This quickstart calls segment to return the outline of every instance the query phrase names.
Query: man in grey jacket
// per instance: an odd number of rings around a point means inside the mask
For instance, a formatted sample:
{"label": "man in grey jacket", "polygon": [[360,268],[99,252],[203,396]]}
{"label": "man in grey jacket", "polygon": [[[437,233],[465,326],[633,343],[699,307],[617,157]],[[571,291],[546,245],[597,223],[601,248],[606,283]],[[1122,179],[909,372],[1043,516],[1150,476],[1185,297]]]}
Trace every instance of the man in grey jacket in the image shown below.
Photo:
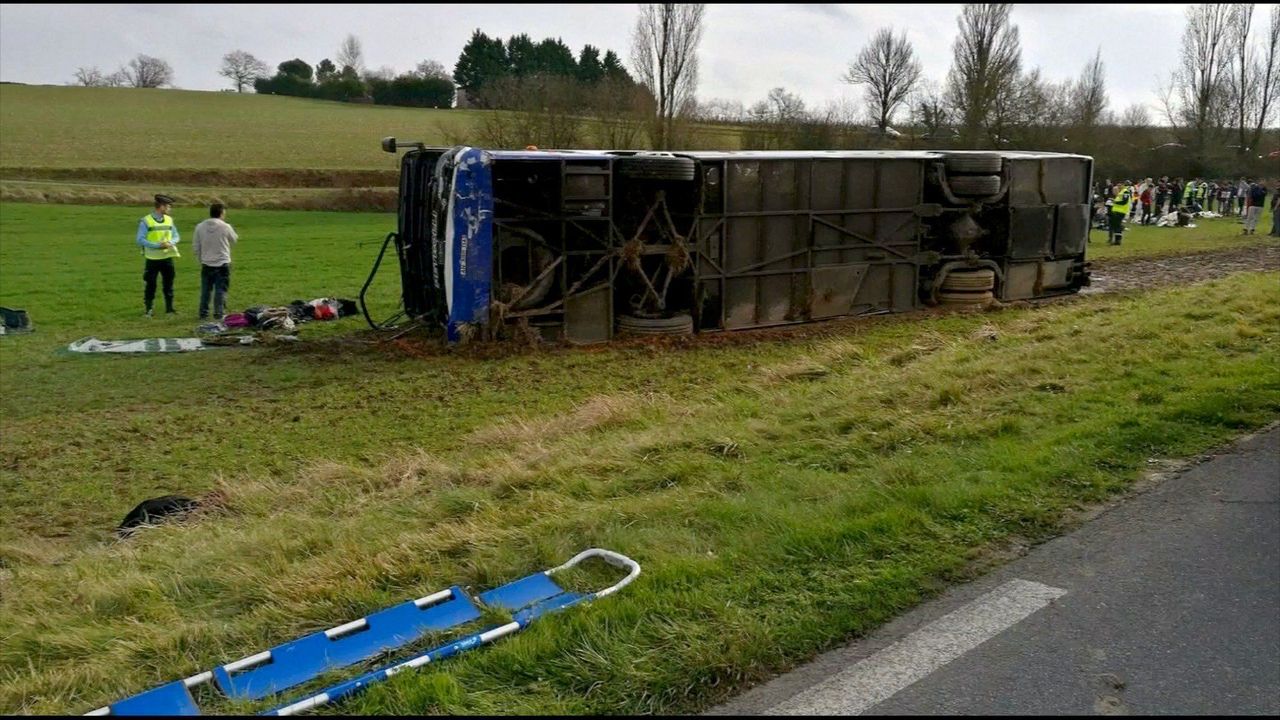
{"label": "man in grey jacket", "polygon": [[193,247],[196,257],[201,264],[201,287],[199,309],[199,319],[208,319],[210,294],[213,293],[214,319],[221,319],[224,315],[226,295],[230,284],[231,261],[230,248],[238,241],[238,237],[231,225],[225,221],[225,205],[215,202],[210,208],[210,218],[199,223],[195,229]]}

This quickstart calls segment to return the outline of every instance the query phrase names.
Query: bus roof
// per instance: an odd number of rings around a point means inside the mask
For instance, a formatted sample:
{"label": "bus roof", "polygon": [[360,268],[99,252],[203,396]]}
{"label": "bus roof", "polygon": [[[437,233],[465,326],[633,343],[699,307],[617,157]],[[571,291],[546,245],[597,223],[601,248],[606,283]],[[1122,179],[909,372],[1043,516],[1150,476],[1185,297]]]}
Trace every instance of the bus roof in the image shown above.
{"label": "bus roof", "polygon": [[[702,160],[795,160],[818,159],[899,159],[940,160],[947,156],[966,154],[995,154],[1008,159],[1035,159],[1060,158],[1089,159],[1089,156],[1065,153],[1033,151],[985,151],[943,150],[815,150],[805,151],[783,150],[774,151],[745,150],[741,151],[672,151],[672,154]],[[554,159],[577,160],[608,160],[627,155],[644,154],[644,151],[582,150],[484,150],[491,158],[502,160],[543,160]]]}

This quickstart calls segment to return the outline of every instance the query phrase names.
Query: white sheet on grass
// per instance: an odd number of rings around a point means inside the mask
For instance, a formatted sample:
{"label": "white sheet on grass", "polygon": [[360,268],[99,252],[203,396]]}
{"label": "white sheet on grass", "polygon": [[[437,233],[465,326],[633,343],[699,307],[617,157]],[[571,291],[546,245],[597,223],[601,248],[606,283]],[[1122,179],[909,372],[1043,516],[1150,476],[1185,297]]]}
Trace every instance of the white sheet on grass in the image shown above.
{"label": "white sheet on grass", "polygon": [[144,340],[99,340],[95,337],[87,337],[70,344],[66,349],[75,352],[189,352],[206,349],[205,342],[196,337],[149,337]]}

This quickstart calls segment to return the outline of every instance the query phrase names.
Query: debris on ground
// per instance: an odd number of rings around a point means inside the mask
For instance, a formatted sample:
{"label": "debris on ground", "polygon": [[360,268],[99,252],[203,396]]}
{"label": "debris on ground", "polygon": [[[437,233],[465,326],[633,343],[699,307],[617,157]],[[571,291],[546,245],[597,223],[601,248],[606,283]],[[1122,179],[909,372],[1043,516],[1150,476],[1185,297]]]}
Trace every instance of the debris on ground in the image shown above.
{"label": "debris on ground", "polygon": [[278,344],[298,342],[299,338],[294,334],[299,324],[315,320],[331,320],[356,314],[359,308],[353,300],[320,298],[309,302],[297,300],[287,306],[274,307],[262,305],[249,308],[242,313],[230,313],[219,321],[202,323],[194,329],[199,337],[177,338],[151,338],[136,340],[101,340],[95,337],[82,338],[70,344],[67,349],[75,353],[154,353],[198,351],[216,347],[246,346],[256,344]]}
{"label": "debris on ground", "polygon": [[0,307],[0,335],[33,332],[34,328],[31,325],[30,319],[26,311],[22,309],[15,309],[4,307]]}
{"label": "debris on ground", "polygon": [[123,538],[129,537],[138,527],[153,525],[163,522],[178,519],[190,513],[200,505],[199,501],[176,495],[170,495],[143,501],[130,511],[117,528],[118,535]]}
{"label": "debris on ground", "polygon": [[997,342],[1000,337],[995,327],[989,325],[985,325],[971,333],[971,338],[978,341]]}
{"label": "debris on ground", "polygon": [[[137,354],[137,352],[192,352],[198,350],[205,350],[205,341],[197,337],[149,337],[144,340],[99,340],[95,337],[87,337],[67,345],[67,350],[87,354],[100,354],[100,352],[118,352],[118,354]],[[248,342],[241,341],[245,346],[254,341],[248,338]]]}
{"label": "debris on ground", "polygon": [[[535,349],[524,343],[507,341],[450,346],[426,327],[392,329],[378,333],[337,336],[306,344],[301,351],[329,358],[340,356],[353,363],[364,357],[390,353],[420,359],[459,355],[472,359],[496,359],[539,352],[595,353],[608,351],[650,353],[775,342],[793,342],[854,335],[882,325],[916,321],[922,317],[956,314],[953,308],[936,307],[898,315],[881,313],[837,318],[818,322],[725,332],[706,332],[693,336],[665,336],[617,339],[604,346],[544,345]],[[1207,281],[1243,271],[1280,271],[1280,244],[1267,244],[1220,250],[1212,250],[1146,259],[1118,258],[1092,261],[1091,284],[1076,294],[1031,301],[1022,300],[1003,303],[1003,307],[1020,308],[1071,302],[1082,296]],[[980,333],[973,339],[994,342]]]}
{"label": "debris on ground", "polygon": [[219,321],[202,324],[195,329],[197,333],[203,335],[219,335],[250,329],[275,333],[292,333],[301,324],[312,321],[327,321],[358,314],[358,306],[354,300],[330,298],[320,298],[310,301],[296,300],[286,306],[257,305],[240,312],[228,314]]}

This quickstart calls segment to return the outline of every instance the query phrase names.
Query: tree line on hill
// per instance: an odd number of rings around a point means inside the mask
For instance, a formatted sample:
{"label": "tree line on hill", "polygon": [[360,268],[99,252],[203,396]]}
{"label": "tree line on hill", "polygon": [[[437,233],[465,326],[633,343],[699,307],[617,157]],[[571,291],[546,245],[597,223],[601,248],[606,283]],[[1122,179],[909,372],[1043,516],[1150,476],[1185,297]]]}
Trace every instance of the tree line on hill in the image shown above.
{"label": "tree line on hill", "polygon": [[[387,66],[374,70],[364,68],[362,45],[354,35],[347,35],[334,59],[324,58],[314,65],[296,57],[278,64],[272,75],[267,64],[243,49],[226,53],[218,73],[229,80],[237,93],[250,89],[258,93],[388,105],[440,108],[453,108],[457,89],[466,91],[466,105],[494,109],[519,109],[532,102],[527,88],[553,89],[557,95],[571,90],[589,105],[612,101],[617,86],[631,88],[636,85],[615,52],[586,44],[577,56],[559,38],[547,38],[537,42],[525,33],[507,39],[491,38],[478,28],[462,51],[452,74],[435,60],[424,60],[412,71],[399,73]],[[163,59],[140,55],[114,73],[104,73],[96,67],[81,67],[75,72],[73,84],[89,86],[156,88],[173,85],[173,68]]]}
{"label": "tree line on hill", "polygon": [[[941,82],[926,77],[906,33],[882,27],[833,79],[862,88],[861,102],[834,103],[816,109],[782,86],[748,108],[736,100],[698,100],[698,49],[705,27],[705,5],[690,3],[642,4],[633,30],[629,67],[613,52],[587,45],[576,55],[560,40],[519,34],[504,40],[475,30],[450,73],[434,61],[423,61],[411,72],[397,74],[393,68],[364,69],[359,40],[349,35],[333,60],[323,59],[313,67],[299,58],[280,63],[269,77],[267,65],[242,50],[226,54],[221,72],[237,89],[345,101],[447,108],[455,103],[486,111],[468,137],[445,139],[497,147],[649,147],[660,150],[726,146],[723,138],[708,143],[705,138],[731,129],[743,149],[980,148],[1052,150],[1092,155],[1099,160],[1097,171],[1115,176],[1159,173],[1188,176],[1264,172],[1275,164],[1268,153],[1280,147],[1280,134],[1273,121],[1280,107],[1280,6],[1271,7],[1268,24],[1255,23],[1253,3],[1190,4],[1178,62],[1162,81],[1157,105],[1134,104],[1118,112],[1110,107],[1101,47],[1073,79],[1056,79],[1023,63],[1018,26],[1012,22],[1012,3],[969,3],[959,12],[951,68]],[[172,83],[172,71],[163,60],[141,56],[111,75],[82,67],[76,77],[81,84],[127,84],[149,88]]]}
{"label": "tree line on hill", "polygon": [[1188,7],[1178,60],[1161,81],[1155,105],[1135,103],[1117,112],[1109,102],[1106,71],[1100,47],[1075,78],[1056,80],[1023,63],[1018,26],[1012,22],[1012,3],[970,3],[961,8],[951,67],[940,83],[926,77],[906,34],[882,27],[850,61],[841,80],[862,88],[861,104],[833,103],[823,108],[808,108],[802,98],[780,86],[749,108],[733,100],[692,101],[685,114],[690,120],[736,125],[742,133],[744,149],[897,148],[953,148],[1057,151],[1091,155],[1097,160],[1094,171],[1114,177],[1159,175],[1206,176],[1246,173],[1280,175],[1280,129],[1275,121],[1280,114],[1280,6],[1272,6],[1266,19],[1255,20],[1253,3],[1195,4]]}

